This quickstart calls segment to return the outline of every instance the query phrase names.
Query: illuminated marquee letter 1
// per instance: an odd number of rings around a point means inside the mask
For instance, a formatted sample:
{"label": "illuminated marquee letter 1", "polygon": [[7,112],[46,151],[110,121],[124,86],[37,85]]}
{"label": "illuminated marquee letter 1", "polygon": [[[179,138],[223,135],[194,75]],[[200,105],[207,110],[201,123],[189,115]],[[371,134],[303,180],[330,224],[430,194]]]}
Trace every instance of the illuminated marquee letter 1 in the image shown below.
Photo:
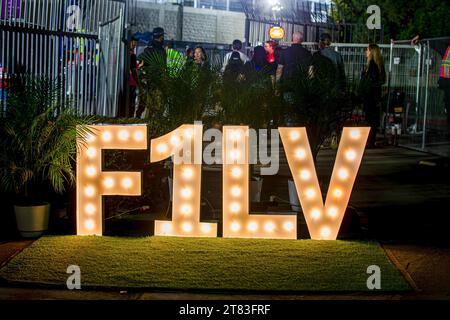
{"label": "illuminated marquee letter 1", "polygon": [[200,223],[200,206],[202,155],[202,147],[203,125],[184,125],[166,135],[151,141],[151,162],[157,162],[168,158],[174,155],[173,182],[173,190],[172,221],[155,221],[155,236],[161,236],[202,237],[217,237],[217,224],[213,223]]}
{"label": "illuminated marquee letter 1", "polygon": [[307,135],[305,128],[279,128],[281,137],[285,150],[289,166],[291,170],[309,231],[311,239],[321,240],[336,240],[347,206],[361,161],[370,129],[365,127],[363,128],[344,128],[328,190],[326,201],[324,206],[321,192]]}
{"label": "illuminated marquee letter 1", "polygon": [[246,238],[297,239],[297,217],[294,215],[254,215],[249,213],[249,128],[245,126],[224,126],[222,153],[223,160],[223,237]]}
{"label": "illuminated marquee letter 1", "polygon": [[80,146],[77,156],[77,181],[76,185],[77,193],[77,235],[102,235],[103,229],[102,195],[118,195],[137,196],[141,195],[141,173],[137,172],[102,172],[102,149],[109,149],[143,150],[147,149],[147,127],[144,125],[121,126],[117,125],[96,125],[88,127],[93,134],[89,134],[85,142],[77,141]]}

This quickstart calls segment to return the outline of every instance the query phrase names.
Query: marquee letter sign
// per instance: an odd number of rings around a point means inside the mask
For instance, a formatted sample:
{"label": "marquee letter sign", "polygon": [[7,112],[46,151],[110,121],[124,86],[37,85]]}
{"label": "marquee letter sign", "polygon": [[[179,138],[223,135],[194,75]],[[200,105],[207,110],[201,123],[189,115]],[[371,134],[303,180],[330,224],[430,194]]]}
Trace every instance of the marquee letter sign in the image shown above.
{"label": "marquee letter sign", "polygon": [[362,158],[370,128],[344,128],[327,195],[326,201],[324,205],[311,151],[305,128],[279,128],[280,133],[288,161],[311,238],[312,239],[335,240],[337,236],[351,193]]}
{"label": "marquee letter sign", "polygon": [[297,239],[297,217],[294,215],[249,215],[249,128],[244,126],[227,126],[223,128],[222,156],[224,157],[223,172],[223,237],[252,238],[270,238]]}
{"label": "marquee letter sign", "polygon": [[147,150],[147,125],[126,126],[112,125],[97,125],[88,127],[93,133],[88,135],[87,140],[79,150],[77,157],[77,235],[102,235],[103,231],[103,222],[102,195],[118,195],[137,196],[141,195],[141,173],[137,172],[106,172],[102,171],[102,150],[107,149]]}
{"label": "marquee letter sign", "polygon": [[213,223],[200,223],[200,216],[201,170],[202,160],[202,147],[203,125],[184,125],[170,133],[151,142],[151,162],[157,162],[168,158],[174,155],[173,178],[173,188],[172,221],[155,221],[155,235],[162,236],[214,237],[217,237],[217,224]]}
{"label": "marquee letter sign", "polygon": [[[307,135],[305,128],[279,128],[281,137],[309,231],[312,239],[336,240],[361,162],[370,128],[358,128],[344,128],[328,190],[326,200],[324,204]],[[92,132],[82,144],[77,157],[77,235],[103,235],[102,195],[116,195],[141,196],[141,172],[112,172],[102,171],[102,150],[109,149],[145,150],[147,146],[147,125],[95,125],[88,127]],[[172,221],[155,221],[155,236],[206,237],[217,237],[217,224],[200,222],[200,205],[202,157],[203,126],[198,124],[182,126],[166,135],[151,141],[151,162],[158,162],[173,156],[173,193]],[[285,215],[249,214],[249,128],[245,126],[224,126],[223,131],[222,151],[223,163],[223,237],[248,238],[297,239],[297,215]]]}

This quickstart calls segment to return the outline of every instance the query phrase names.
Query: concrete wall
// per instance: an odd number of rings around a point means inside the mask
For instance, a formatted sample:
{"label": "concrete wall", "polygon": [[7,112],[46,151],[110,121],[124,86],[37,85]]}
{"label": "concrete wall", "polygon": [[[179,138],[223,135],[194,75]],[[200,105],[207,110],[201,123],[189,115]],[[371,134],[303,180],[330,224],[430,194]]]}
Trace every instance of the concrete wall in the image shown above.
{"label": "concrete wall", "polygon": [[162,5],[138,1],[136,15],[136,24],[132,30],[141,32],[150,31],[155,27],[160,26],[165,29],[167,40],[176,40],[203,43],[214,43],[229,44],[235,39],[239,39],[243,41],[245,36],[245,15],[242,13],[189,7],[184,7],[183,13],[180,6],[168,4]]}

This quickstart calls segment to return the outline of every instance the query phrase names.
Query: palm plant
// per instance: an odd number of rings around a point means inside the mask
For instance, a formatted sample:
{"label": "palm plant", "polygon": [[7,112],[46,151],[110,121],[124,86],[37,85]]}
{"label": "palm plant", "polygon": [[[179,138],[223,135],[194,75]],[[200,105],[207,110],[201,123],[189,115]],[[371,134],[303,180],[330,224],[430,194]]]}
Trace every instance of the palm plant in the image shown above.
{"label": "palm plant", "polygon": [[76,138],[84,139],[90,131],[86,126],[90,122],[90,118],[80,118],[72,108],[62,108],[58,101],[59,87],[52,81],[44,77],[16,76],[8,93],[6,117],[1,128],[0,185],[6,192],[15,192],[21,200],[28,204],[36,201],[38,190],[42,189],[42,185],[49,184],[55,192],[62,193],[67,185],[73,184],[75,180],[73,168],[77,151]]}
{"label": "palm plant", "polygon": [[153,136],[161,135],[173,130],[183,124],[201,120],[213,110],[217,104],[217,95],[219,80],[219,76],[217,70],[218,65],[214,60],[211,68],[206,68],[200,67],[192,63],[186,63],[184,57],[180,56],[173,58],[169,67],[167,62],[163,60],[163,55],[157,53],[153,53],[144,59],[144,65],[142,69],[140,86],[141,94],[141,98],[148,109],[147,119],[152,137]]}

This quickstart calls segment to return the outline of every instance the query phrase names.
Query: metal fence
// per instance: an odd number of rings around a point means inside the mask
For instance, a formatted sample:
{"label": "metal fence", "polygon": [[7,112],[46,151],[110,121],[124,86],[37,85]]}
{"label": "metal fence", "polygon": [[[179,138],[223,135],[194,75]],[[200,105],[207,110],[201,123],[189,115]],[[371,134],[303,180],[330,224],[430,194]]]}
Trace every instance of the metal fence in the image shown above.
{"label": "metal fence", "polygon": [[[121,38],[121,31],[124,27],[125,1],[101,0],[0,0],[0,110],[3,115],[6,110],[9,83],[13,75],[20,73],[27,73],[38,76],[45,76],[56,81],[60,87],[59,102],[64,106],[75,106],[83,114],[107,114],[113,116],[117,103],[116,98],[120,89],[118,82],[115,88],[110,87],[109,91],[99,90],[98,81],[101,71],[100,60],[110,59],[112,50],[117,50],[114,54],[118,56],[123,55],[123,49],[106,41],[99,41],[99,31],[107,27],[106,22],[113,23],[117,37]],[[121,26],[115,25],[118,18]],[[116,106],[104,105],[110,103]]]}

